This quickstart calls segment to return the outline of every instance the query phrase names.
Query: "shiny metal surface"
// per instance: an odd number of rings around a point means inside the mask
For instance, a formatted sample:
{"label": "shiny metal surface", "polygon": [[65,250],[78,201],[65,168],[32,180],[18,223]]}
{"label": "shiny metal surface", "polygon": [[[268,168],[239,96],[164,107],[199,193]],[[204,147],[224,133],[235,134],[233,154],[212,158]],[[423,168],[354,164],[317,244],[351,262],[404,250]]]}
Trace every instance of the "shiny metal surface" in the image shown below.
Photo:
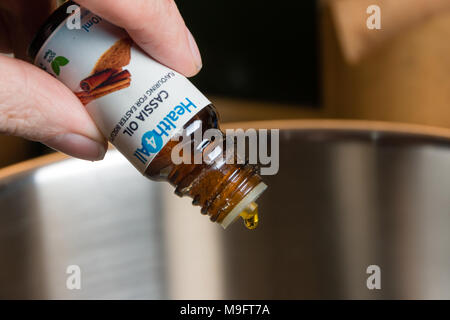
{"label": "shiny metal surface", "polygon": [[[450,138],[372,128],[362,129],[329,128],[325,127],[286,129],[280,133],[280,170],[278,175],[266,178],[269,188],[259,201],[261,221],[257,230],[249,231],[239,222],[225,231],[218,225],[213,224],[186,200],[176,197],[169,185],[147,181],[116,152],[110,152],[105,161],[92,163],[71,159],[56,161],[50,159],[0,171],[0,298],[103,299],[115,298],[254,299],[341,298],[450,298]],[[66,287],[68,265],[79,265],[82,272],[82,289],[70,291]],[[382,290],[368,290],[366,267],[377,264],[381,269]]]}

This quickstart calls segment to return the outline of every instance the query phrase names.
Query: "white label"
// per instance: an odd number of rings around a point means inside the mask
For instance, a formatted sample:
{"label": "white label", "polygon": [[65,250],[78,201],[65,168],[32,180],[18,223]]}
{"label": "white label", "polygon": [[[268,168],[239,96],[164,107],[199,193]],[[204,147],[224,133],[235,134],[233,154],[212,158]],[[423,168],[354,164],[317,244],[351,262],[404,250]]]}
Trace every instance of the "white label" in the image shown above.
{"label": "white label", "polygon": [[191,82],[182,75],[153,60],[130,40],[126,32],[82,8],[81,19],[81,29],[69,29],[64,21],[40,49],[35,61],[36,64],[60,80],[78,96],[103,134],[139,171],[144,172],[152,160],[171,138],[182,129],[189,120],[202,109],[211,103]]}

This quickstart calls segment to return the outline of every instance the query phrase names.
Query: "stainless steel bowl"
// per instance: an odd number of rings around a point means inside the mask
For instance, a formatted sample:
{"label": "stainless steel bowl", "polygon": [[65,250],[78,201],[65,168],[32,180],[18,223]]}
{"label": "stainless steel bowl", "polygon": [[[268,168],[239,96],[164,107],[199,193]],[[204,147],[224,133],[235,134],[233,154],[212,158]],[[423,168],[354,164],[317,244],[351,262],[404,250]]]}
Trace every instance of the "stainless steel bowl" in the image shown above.
{"label": "stainless steel bowl", "polygon": [[[264,177],[270,187],[259,200],[261,220],[260,226],[251,232],[238,222],[225,231],[200,214],[198,207],[192,207],[189,200],[176,197],[169,185],[147,181],[117,152],[111,151],[104,162],[92,163],[54,155],[0,170],[0,298],[85,299],[98,298],[265,299],[330,298],[450,298],[450,133],[445,130],[411,126],[391,125],[367,122],[303,121],[248,123],[244,127],[280,127],[280,170],[277,176]],[[74,264],[81,268],[81,290],[67,290],[67,267]],[[381,290],[367,288],[368,265],[378,265],[381,271]]]}

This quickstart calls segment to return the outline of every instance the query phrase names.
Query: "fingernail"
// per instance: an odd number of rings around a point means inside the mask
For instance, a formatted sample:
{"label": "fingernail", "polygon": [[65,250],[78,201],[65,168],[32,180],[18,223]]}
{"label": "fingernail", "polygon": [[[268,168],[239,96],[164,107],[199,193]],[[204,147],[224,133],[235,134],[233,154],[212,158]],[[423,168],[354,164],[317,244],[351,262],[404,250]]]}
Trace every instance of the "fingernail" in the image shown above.
{"label": "fingernail", "polygon": [[106,146],[103,144],[81,135],[71,133],[67,133],[55,137],[47,141],[42,142],[51,148],[69,155],[78,158],[86,160],[93,161],[102,160],[106,153]]}
{"label": "fingernail", "polygon": [[197,68],[197,71],[201,70],[202,66],[202,60],[200,52],[196,42],[192,34],[188,28],[187,30],[189,43],[194,62]]}

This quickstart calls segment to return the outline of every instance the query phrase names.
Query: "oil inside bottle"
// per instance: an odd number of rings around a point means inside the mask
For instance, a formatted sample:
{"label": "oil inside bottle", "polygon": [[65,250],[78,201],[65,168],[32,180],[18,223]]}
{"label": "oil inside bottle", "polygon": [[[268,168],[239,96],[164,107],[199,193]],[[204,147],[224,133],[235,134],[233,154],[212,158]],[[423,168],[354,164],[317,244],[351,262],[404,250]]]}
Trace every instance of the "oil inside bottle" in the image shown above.
{"label": "oil inside bottle", "polygon": [[258,213],[258,205],[254,202],[253,202],[245,208],[240,214],[241,219],[242,218],[247,229],[251,230],[255,229],[258,225],[259,220]]}

